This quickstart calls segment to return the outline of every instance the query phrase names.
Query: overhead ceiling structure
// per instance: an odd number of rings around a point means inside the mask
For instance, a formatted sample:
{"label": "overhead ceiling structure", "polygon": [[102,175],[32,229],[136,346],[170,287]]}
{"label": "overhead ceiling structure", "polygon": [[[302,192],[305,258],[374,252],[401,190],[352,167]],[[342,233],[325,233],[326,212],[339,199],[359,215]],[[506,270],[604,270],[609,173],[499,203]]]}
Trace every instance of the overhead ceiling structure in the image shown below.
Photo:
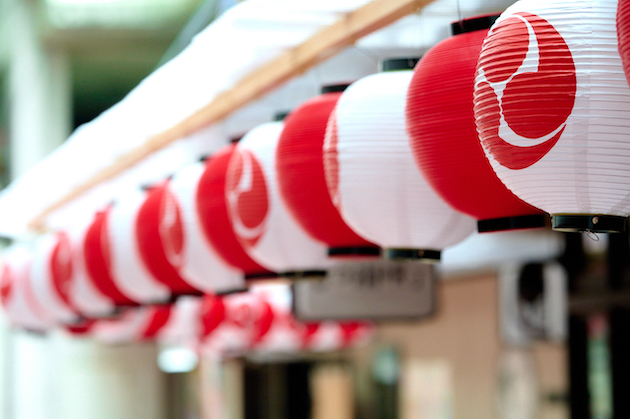
{"label": "overhead ceiling structure", "polygon": [[[502,11],[510,4],[509,0],[472,1],[440,0],[324,0],[317,1],[275,0],[247,0],[228,10],[197,36],[184,51],[147,77],[120,102],[90,122],[79,127],[60,148],[0,193],[0,235],[19,238],[33,231],[62,228],[92,216],[95,210],[129,190],[157,182],[203,155],[208,155],[223,145],[230,136],[240,135],[259,124],[269,121],[277,111],[288,111],[319,92],[322,85],[354,80],[376,72],[380,59],[420,55],[433,45],[450,35],[450,23],[463,17]],[[65,7],[60,0],[48,0],[50,7]]]}

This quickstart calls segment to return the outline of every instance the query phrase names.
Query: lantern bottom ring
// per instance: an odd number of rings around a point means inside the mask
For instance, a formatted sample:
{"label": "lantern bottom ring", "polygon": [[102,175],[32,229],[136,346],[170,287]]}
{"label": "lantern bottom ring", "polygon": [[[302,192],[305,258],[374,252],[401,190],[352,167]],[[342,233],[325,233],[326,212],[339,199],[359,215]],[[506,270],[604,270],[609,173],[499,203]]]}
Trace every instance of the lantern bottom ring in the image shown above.
{"label": "lantern bottom ring", "polygon": [[627,231],[627,217],[601,214],[552,214],[552,228],[557,231],[568,232],[583,232],[606,233],[618,233]]}
{"label": "lantern bottom ring", "polygon": [[397,248],[387,249],[387,259],[409,259],[420,260],[429,263],[434,262],[436,263],[440,261],[441,257],[441,251],[437,250],[425,249]]}
{"label": "lantern bottom ring", "polygon": [[245,274],[245,279],[247,280],[268,279],[273,279],[278,278],[281,276],[277,273],[273,272],[260,272],[258,273],[251,273]]}
{"label": "lantern bottom ring", "polygon": [[243,293],[248,292],[248,288],[237,288],[235,289],[227,290],[214,293],[214,295],[219,296],[224,296],[234,294]]}
{"label": "lantern bottom ring", "polygon": [[163,302],[155,303],[155,305],[166,305],[171,304],[176,302],[176,301],[179,297],[188,296],[192,296],[199,297],[203,296],[203,292],[198,290],[193,290],[189,291],[183,292],[180,291],[171,293],[170,297],[167,301]]}
{"label": "lantern bottom ring", "polygon": [[354,247],[336,247],[328,249],[328,257],[339,257],[341,258],[346,257],[379,257],[381,254],[381,250],[379,247],[371,246],[356,246]]}
{"label": "lantern bottom ring", "polygon": [[477,224],[479,233],[494,232],[512,230],[536,228],[545,227],[547,224],[548,216],[542,213],[540,214],[535,214],[491,219],[479,220]]}
{"label": "lantern bottom ring", "polygon": [[305,271],[290,271],[282,273],[282,277],[287,278],[293,280],[303,280],[301,279],[313,280],[324,279],[327,275],[327,271],[323,270],[307,270]]}

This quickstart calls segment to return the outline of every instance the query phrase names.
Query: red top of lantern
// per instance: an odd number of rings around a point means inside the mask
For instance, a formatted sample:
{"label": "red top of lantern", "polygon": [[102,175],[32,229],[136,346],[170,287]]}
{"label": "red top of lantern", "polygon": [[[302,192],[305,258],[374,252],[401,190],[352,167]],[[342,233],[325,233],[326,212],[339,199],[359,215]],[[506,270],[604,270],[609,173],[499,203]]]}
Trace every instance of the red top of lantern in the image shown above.
{"label": "red top of lantern", "polygon": [[[453,25],[461,33],[441,42],[427,52],[416,67],[408,92],[406,114],[412,149],[416,162],[433,188],[453,207],[476,218],[480,232],[545,226],[546,218],[542,212],[516,197],[498,178],[487,159],[479,141],[473,113],[473,98],[476,64],[485,38],[492,20],[486,16],[479,18],[485,22],[483,30],[477,25]],[[448,63],[449,71],[445,71],[444,63]]]}
{"label": "red top of lantern", "polygon": [[206,168],[199,181],[196,200],[199,217],[204,234],[217,252],[227,263],[241,270],[248,276],[271,276],[272,274],[249,257],[238,240],[234,232],[229,218],[228,207],[225,194],[226,186],[226,177],[228,164],[237,144],[231,144],[220,150],[206,161]]}
{"label": "red top of lantern", "polygon": [[[323,148],[328,121],[342,92],[332,91],[311,99],[301,105],[285,119],[285,125],[280,137],[277,149],[277,167],[279,188],[289,210],[301,226],[313,237],[325,243],[331,248],[329,255],[356,253],[379,255],[378,247],[359,236],[345,224],[332,201],[326,183],[323,159]],[[338,253],[335,249],[342,250]]]}
{"label": "red top of lantern", "polygon": [[150,189],[145,200],[137,213],[135,228],[138,241],[138,247],[142,260],[153,276],[168,287],[174,295],[191,294],[200,294],[200,292],[189,284],[180,276],[178,269],[181,265],[181,255],[183,244],[183,231],[180,210],[176,201],[166,186],[167,181],[155,187]]}
{"label": "red top of lantern", "polygon": [[113,301],[115,305],[136,305],[137,303],[125,295],[116,284],[113,278],[110,251],[110,238],[108,232],[108,217],[111,211],[111,206],[105,210],[97,212],[85,235],[83,246],[83,252],[85,260],[85,268],[95,287],[104,295],[108,297]]}

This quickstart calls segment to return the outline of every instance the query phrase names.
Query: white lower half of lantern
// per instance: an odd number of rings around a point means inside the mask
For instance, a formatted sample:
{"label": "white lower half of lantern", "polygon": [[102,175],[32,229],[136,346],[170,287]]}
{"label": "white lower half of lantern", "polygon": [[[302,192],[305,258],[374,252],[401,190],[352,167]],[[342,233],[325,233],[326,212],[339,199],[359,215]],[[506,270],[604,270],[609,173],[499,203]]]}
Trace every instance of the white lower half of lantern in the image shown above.
{"label": "white lower half of lantern", "polygon": [[381,73],[366,77],[352,84],[341,96],[334,112],[336,120],[336,138],[329,122],[325,147],[325,156],[327,179],[336,178],[337,186],[337,206],[345,222],[361,236],[383,247],[441,250],[462,240],[475,230],[475,220],[453,209],[437,195],[421,174],[414,161],[405,127],[405,110],[406,94],[413,72],[409,70]]}

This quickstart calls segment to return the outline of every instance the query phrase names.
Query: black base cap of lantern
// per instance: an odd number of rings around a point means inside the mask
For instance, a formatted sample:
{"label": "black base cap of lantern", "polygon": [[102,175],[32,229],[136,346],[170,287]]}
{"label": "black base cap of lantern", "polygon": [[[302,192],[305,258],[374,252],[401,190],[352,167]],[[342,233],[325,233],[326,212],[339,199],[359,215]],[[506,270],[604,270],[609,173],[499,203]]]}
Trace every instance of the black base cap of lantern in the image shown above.
{"label": "black base cap of lantern", "polygon": [[245,280],[256,280],[269,279],[273,279],[280,278],[280,274],[273,272],[262,272],[258,273],[251,273],[245,274]]}
{"label": "black base cap of lantern", "polygon": [[423,249],[400,248],[396,248],[392,249],[387,249],[387,259],[409,259],[420,260],[428,262],[439,262],[441,258],[441,251],[437,250]]}
{"label": "black base cap of lantern", "polygon": [[342,92],[346,90],[350,85],[352,83],[339,83],[341,84],[336,84],[326,85],[321,88],[321,92],[322,94],[338,92]]}
{"label": "black base cap of lantern", "polygon": [[326,277],[328,271],[324,270],[308,270],[306,271],[291,271],[285,272],[281,275],[288,279],[294,280],[309,279],[320,279]]}
{"label": "black base cap of lantern", "polygon": [[558,214],[552,216],[552,228],[557,231],[568,232],[583,232],[606,233],[618,233],[626,231],[628,222],[626,217],[597,214]]}
{"label": "black base cap of lantern", "polygon": [[223,296],[235,294],[244,293],[249,291],[249,289],[247,288],[240,288],[236,289],[223,291],[217,292],[214,294],[218,296]]}
{"label": "black base cap of lantern", "polygon": [[382,62],[382,72],[386,72],[404,70],[413,70],[415,66],[418,62],[420,58],[416,57],[410,57],[406,58],[399,58],[387,59]]}
{"label": "black base cap of lantern", "polygon": [[282,121],[290,114],[290,111],[281,111],[275,113],[274,116],[273,120],[277,122]]}
{"label": "black base cap of lantern", "polygon": [[176,292],[172,293],[168,301],[156,303],[156,305],[164,305],[171,304],[176,302],[178,298],[186,296],[190,296],[199,297],[203,296],[203,292],[198,290],[190,290],[192,291],[184,292]]}
{"label": "black base cap of lantern", "polygon": [[381,248],[372,246],[359,246],[355,247],[344,247],[328,248],[328,257],[351,257],[355,256],[362,257],[379,257],[381,254]]}
{"label": "black base cap of lantern", "polygon": [[478,221],[478,232],[480,233],[504,231],[513,230],[535,228],[539,228],[547,226],[548,216],[545,214],[534,214],[532,215],[527,215],[511,217],[500,218],[481,220]]}
{"label": "black base cap of lantern", "polygon": [[475,31],[489,29],[494,23],[498,18],[501,14],[492,14],[470,18],[465,19],[451,23],[451,29],[452,35],[456,35]]}

